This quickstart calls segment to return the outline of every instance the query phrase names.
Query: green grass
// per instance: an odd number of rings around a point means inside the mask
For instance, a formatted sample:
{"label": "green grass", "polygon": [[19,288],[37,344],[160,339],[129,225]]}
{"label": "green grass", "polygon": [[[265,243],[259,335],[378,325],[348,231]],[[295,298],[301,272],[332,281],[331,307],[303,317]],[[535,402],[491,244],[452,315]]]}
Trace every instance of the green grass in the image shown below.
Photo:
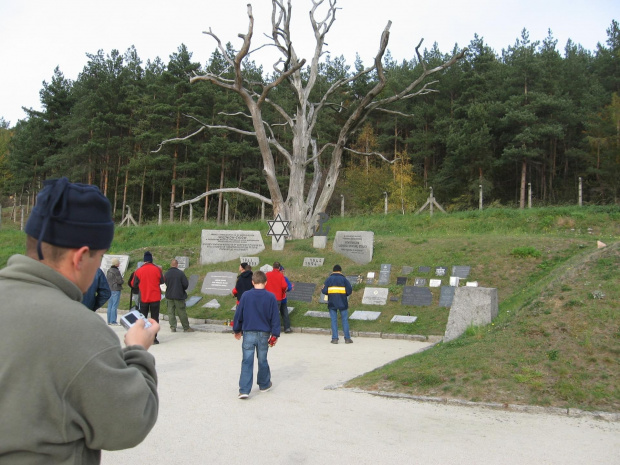
{"label": "green grass", "polygon": [[[350,382],[350,386],[422,395],[452,397],[470,400],[571,407],[593,410],[620,411],[620,355],[619,268],[620,207],[565,207],[524,210],[496,209],[446,214],[400,215],[396,214],[330,218],[327,250],[313,249],[312,239],[288,241],[283,253],[270,250],[267,223],[259,221],[232,224],[227,227],[213,223],[146,225],[140,227],[118,228],[110,252],[130,255],[130,272],[148,249],[152,252],[156,262],[165,266],[176,255],[189,256],[190,264],[187,274],[198,274],[201,282],[208,271],[237,271],[238,260],[203,266],[199,264],[201,229],[241,229],[261,231],[268,248],[259,255],[261,264],[282,261],[292,281],[317,283],[313,303],[289,302],[295,309],[290,318],[294,327],[329,327],[329,319],[303,317],[306,310],[327,310],[317,302],[321,285],[335,263],[340,263],[346,275],[378,272],[382,263],[392,264],[390,294],[399,297],[403,289],[395,284],[403,266],[412,266],[417,270],[407,276],[410,284],[415,277],[435,277],[416,273],[419,266],[471,265],[470,279],[479,282],[480,286],[497,288],[500,307],[499,317],[489,327],[469,328],[462,337],[419,354],[401,359]],[[361,304],[364,285],[356,285],[350,301],[351,310],[381,310],[381,317],[375,321],[351,321],[351,330],[443,336],[449,310],[438,306],[439,288],[431,288],[434,305],[427,307],[409,307],[390,301],[382,307]],[[331,248],[335,232],[369,230],[375,233],[374,257],[371,264],[359,265],[333,252]],[[23,253],[24,235],[4,210],[0,232],[0,267],[13,253]],[[225,320],[232,318],[233,296],[217,297],[221,309],[204,309],[200,305],[213,297],[207,296],[197,305],[187,310],[191,317]],[[390,323],[391,316],[409,314],[419,317],[413,325]],[[325,257],[325,266],[318,268],[302,267],[304,257]],[[128,308],[129,292],[123,291],[121,308]],[[597,251],[596,240],[606,242],[609,246]],[[201,295],[198,285],[193,295]]]}

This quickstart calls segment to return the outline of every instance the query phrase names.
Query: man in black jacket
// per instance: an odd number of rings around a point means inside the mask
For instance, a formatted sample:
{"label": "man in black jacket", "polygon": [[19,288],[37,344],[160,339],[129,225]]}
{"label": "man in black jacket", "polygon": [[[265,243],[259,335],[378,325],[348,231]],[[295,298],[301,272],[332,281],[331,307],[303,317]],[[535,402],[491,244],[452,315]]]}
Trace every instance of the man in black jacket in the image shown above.
{"label": "man in black jacket", "polygon": [[182,270],[178,269],[178,261],[174,258],[171,262],[171,268],[165,273],[164,278],[166,289],[165,295],[171,332],[176,332],[177,327],[176,314],[179,316],[184,332],[195,332],[189,325],[188,316],[187,318],[185,300],[187,296],[186,290],[189,285],[188,279]]}

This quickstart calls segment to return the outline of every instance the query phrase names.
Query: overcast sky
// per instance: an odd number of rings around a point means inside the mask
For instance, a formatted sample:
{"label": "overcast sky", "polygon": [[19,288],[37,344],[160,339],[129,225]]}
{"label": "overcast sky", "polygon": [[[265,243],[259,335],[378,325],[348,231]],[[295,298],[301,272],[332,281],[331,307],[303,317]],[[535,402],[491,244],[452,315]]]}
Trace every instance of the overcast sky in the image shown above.
{"label": "overcast sky", "polygon": [[[158,56],[165,62],[183,42],[193,54],[193,60],[205,64],[216,46],[212,38],[201,33],[211,28],[224,43],[230,42],[238,49],[241,42],[237,34],[247,31],[247,0],[108,0],[104,1],[78,0],[0,0],[0,116],[14,124],[25,117],[22,106],[40,109],[39,93],[43,81],[50,82],[55,67],[59,66],[66,78],[75,80],[87,62],[86,53],[95,53],[101,48],[107,55],[113,48],[122,52],[134,44],[143,63]],[[594,52],[598,42],[606,43],[606,30],[614,19],[620,19],[620,0],[436,0],[423,2],[411,0],[338,0],[340,10],[327,39],[332,56],[343,55],[352,66],[357,51],[366,65],[377,52],[381,33],[388,21],[392,21],[389,49],[396,60],[413,59],[415,46],[422,37],[426,48],[437,42],[442,53],[449,53],[455,45],[467,46],[476,33],[498,53],[516,41],[524,27],[528,30],[532,41],[543,40],[550,28],[562,53],[568,38]],[[300,56],[310,58],[312,39],[308,16],[311,0],[293,0],[293,41]],[[263,32],[269,32],[271,1],[253,0],[255,23],[254,43],[265,42]],[[260,55],[254,55],[255,62],[263,63]]]}

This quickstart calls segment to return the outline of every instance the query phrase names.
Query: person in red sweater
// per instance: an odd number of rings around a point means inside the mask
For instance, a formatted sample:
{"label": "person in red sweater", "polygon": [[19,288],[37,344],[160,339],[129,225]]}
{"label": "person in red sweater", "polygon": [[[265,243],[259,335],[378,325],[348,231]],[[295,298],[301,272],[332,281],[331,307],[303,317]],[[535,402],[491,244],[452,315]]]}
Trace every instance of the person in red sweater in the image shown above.
{"label": "person in red sweater", "polygon": [[[159,318],[161,295],[160,285],[164,283],[164,279],[161,268],[153,264],[153,258],[150,251],[144,252],[144,263],[141,267],[137,269],[130,284],[133,287],[138,286],[140,291],[140,303],[139,310],[147,319],[149,311],[151,312],[151,318],[159,323]],[[159,344],[157,337],[155,337],[154,344]]]}
{"label": "person in red sweater", "polygon": [[272,271],[266,273],[267,281],[265,289],[273,294],[277,301],[280,312],[281,318],[284,328],[284,332],[288,333],[292,332],[290,325],[290,320],[286,306],[285,305],[283,310],[282,302],[285,298],[288,285],[284,276],[281,272],[281,264],[278,262],[274,262]]}

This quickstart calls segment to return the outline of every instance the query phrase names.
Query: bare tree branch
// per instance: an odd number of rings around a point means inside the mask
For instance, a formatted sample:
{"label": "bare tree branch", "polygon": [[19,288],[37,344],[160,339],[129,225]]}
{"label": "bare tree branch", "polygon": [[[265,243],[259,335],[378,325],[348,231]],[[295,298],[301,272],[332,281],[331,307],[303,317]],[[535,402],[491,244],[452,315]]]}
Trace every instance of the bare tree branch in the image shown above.
{"label": "bare tree branch", "polygon": [[151,153],[158,153],[164,145],[168,144],[169,143],[178,142],[190,139],[201,132],[206,128],[202,127],[190,135],[180,138],[174,138],[165,140],[161,142],[156,150],[151,151]]}
{"label": "bare tree branch", "polygon": [[272,206],[272,201],[269,199],[259,194],[238,188],[222,188],[208,191],[195,198],[181,202],[174,203],[173,206],[178,207],[197,202],[207,196],[220,193],[224,193],[229,192],[236,193],[259,199],[260,200]]}
{"label": "bare tree branch", "polygon": [[344,150],[359,155],[368,157],[373,156],[377,156],[386,162],[390,164],[392,164],[399,160],[400,160],[400,158],[396,158],[393,160],[388,160],[383,154],[376,152],[362,152],[346,147],[345,146]]}

